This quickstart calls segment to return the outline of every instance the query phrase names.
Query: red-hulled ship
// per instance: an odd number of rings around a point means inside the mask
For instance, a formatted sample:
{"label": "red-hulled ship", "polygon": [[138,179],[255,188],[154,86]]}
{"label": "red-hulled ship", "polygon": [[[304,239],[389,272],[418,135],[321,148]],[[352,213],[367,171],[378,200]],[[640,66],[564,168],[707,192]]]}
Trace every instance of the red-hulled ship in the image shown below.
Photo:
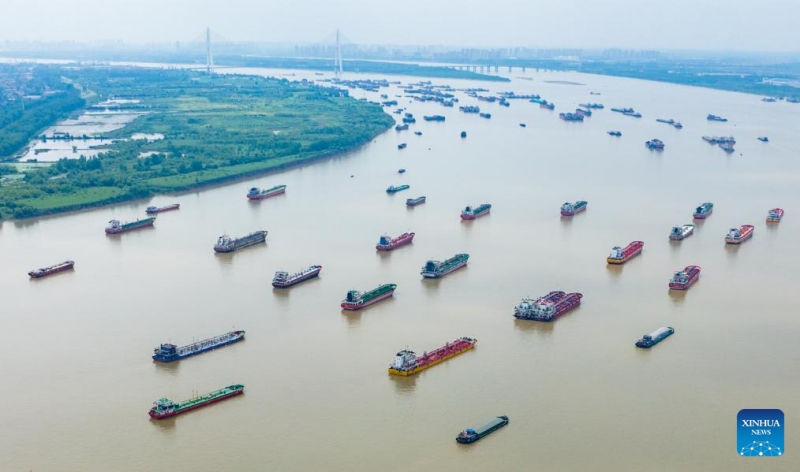
{"label": "red-hulled ship", "polygon": [[161,207],[151,206],[146,207],[146,214],[155,214],[170,211],[177,210],[180,208],[180,204],[172,204]]}
{"label": "red-hulled ship", "polygon": [[621,264],[641,253],[644,245],[643,241],[633,241],[623,249],[617,246],[613,247],[611,252],[607,259],[607,263],[612,264]]}
{"label": "red-hulled ship", "polygon": [[563,292],[551,292],[547,296],[539,298],[535,301],[526,309],[519,309],[515,310],[515,317],[523,319],[539,321],[552,321],[558,317],[580,305],[583,294],[577,292],[567,294]]}
{"label": "red-hulled ship", "polygon": [[726,244],[739,244],[748,239],[752,237],[755,226],[746,224],[741,226],[738,228],[731,228],[726,236],[725,240]]}
{"label": "red-hulled ship", "polygon": [[698,280],[701,270],[701,266],[689,265],[684,270],[675,272],[669,283],[669,288],[672,290],[686,290]]}
{"label": "red-hulled ship", "polygon": [[376,246],[377,251],[389,251],[401,246],[412,243],[415,233],[413,232],[406,232],[396,238],[392,238],[391,236],[387,235],[381,236],[377,245]]}
{"label": "red-hulled ship", "polygon": [[63,262],[49,267],[36,269],[27,273],[32,278],[38,278],[43,277],[54,274],[60,272],[73,269],[75,263],[71,259]]}

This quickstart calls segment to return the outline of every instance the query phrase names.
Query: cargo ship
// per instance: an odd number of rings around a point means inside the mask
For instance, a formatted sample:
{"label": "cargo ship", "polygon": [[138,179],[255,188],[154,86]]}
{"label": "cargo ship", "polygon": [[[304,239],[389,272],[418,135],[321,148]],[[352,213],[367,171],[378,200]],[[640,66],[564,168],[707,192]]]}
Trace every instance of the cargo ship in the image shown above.
{"label": "cargo ship", "polygon": [[491,113],[485,113],[481,112],[483,113],[479,113],[480,118],[491,119],[492,116]]}
{"label": "cargo ship", "polygon": [[634,113],[634,109],[632,108],[611,108],[610,110],[613,112],[624,113],[622,114],[629,113]]}
{"label": "cargo ship", "polygon": [[548,109],[549,110],[553,110],[555,107],[554,103],[550,103],[545,100],[540,103],[540,108]]}
{"label": "cargo ship", "polygon": [[728,154],[735,152],[735,149],[732,144],[726,143],[721,143],[717,145]]}
{"label": "cargo ship", "polygon": [[671,240],[680,241],[692,235],[695,227],[693,224],[686,224],[679,227],[677,226],[672,228],[668,238]]}
{"label": "cargo ship", "polygon": [[754,226],[746,224],[741,226],[738,228],[731,228],[727,234],[725,238],[726,244],[740,244],[745,241],[752,237],[754,230]]}
{"label": "cargo ship", "polygon": [[464,210],[461,213],[461,220],[473,220],[479,217],[490,213],[492,205],[487,203],[485,203],[476,207],[466,206]]}
{"label": "cargo ship", "polygon": [[774,208],[769,211],[766,220],[767,222],[776,223],[780,222],[784,214],[784,210],[780,208]]}
{"label": "cargo ship", "polygon": [[396,248],[404,245],[409,244],[413,241],[415,234],[414,232],[406,232],[395,238],[388,235],[381,236],[377,245],[376,246],[376,250],[381,251],[390,251]]}
{"label": "cargo ship", "polygon": [[641,114],[637,112],[632,111],[630,112],[623,112],[623,116],[624,115],[636,118],[641,118],[642,116]]}
{"label": "cargo ship", "polygon": [[410,188],[410,186],[406,184],[402,184],[404,185],[396,186],[389,186],[386,190],[387,193],[392,194]]}
{"label": "cargo ship", "polygon": [[736,143],[735,137],[729,136],[725,136],[721,137],[715,136],[703,136],[702,139],[710,144],[730,144],[732,145]]}
{"label": "cargo ship", "polygon": [[461,106],[460,105],[459,110],[465,113],[480,113],[480,108],[476,106]]}
{"label": "cargo ship", "polygon": [[399,150],[406,149],[407,145],[406,143],[402,143],[397,146]]}
{"label": "cargo ship", "polygon": [[698,206],[693,214],[693,219],[705,219],[712,214],[714,205],[710,202],[705,202]]}
{"label": "cargo ship", "polygon": [[662,327],[657,330],[649,334],[643,335],[642,339],[638,340],[635,344],[637,347],[644,348],[649,348],[660,342],[666,338],[674,333],[674,329],[671,327]]}
{"label": "cargo ship", "polygon": [[603,109],[604,105],[603,104],[591,103],[582,103],[578,105],[583,108],[592,109]]}
{"label": "cargo ship", "polygon": [[236,251],[236,250],[264,242],[269,231],[260,230],[243,237],[237,238],[233,238],[227,235],[223,235],[219,237],[213,250],[219,253],[226,253]]}
{"label": "cargo ship", "polygon": [[426,121],[431,121],[444,122],[446,119],[446,117],[441,115],[433,115],[431,116],[425,116],[422,118]]}
{"label": "cargo ship", "polygon": [[467,428],[460,433],[456,438],[457,443],[468,444],[474,442],[503,427],[509,423],[509,420],[508,416],[499,416],[483,424],[474,428]]}
{"label": "cargo ship", "polygon": [[622,264],[626,262],[630,259],[640,254],[643,249],[644,243],[641,241],[633,241],[623,249],[617,246],[613,247],[610,254],[607,259],[607,263],[612,264]]}
{"label": "cargo ship", "polygon": [[584,116],[580,114],[568,112],[566,113],[561,113],[559,114],[559,118],[565,121],[576,121],[580,122],[584,121]]}
{"label": "cargo ship", "polygon": [[675,272],[669,283],[669,288],[672,290],[685,290],[695,283],[699,277],[702,268],[694,265],[686,266],[684,270]]}
{"label": "cargo ship", "polygon": [[32,278],[39,278],[43,277],[64,271],[73,269],[75,263],[71,259],[48,267],[35,269],[27,273]]}
{"label": "cargo ship", "polygon": [[592,111],[587,109],[577,108],[576,107],[575,114],[581,115],[585,117],[591,117],[592,115]]}
{"label": "cargo ship", "polygon": [[164,207],[149,206],[145,209],[147,214],[155,214],[170,211],[177,210],[180,208],[180,204],[170,204],[172,205],[162,206]]}
{"label": "cargo ship", "polygon": [[675,120],[671,119],[661,119],[660,118],[656,119],[657,122],[673,125],[676,123]]}
{"label": "cargo ship", "polygon": [[618,137],[622,136],[622,133],[619,131],[614,130],[606,132],[609,134],[609,135]]}
{"label": "cargo ship", "polygon": [[155,217],[151,217],[131,222],[122,223],[118,220],[110,220],[105,230],[106,234],[117,234],[147,227],[150,227],[154,225]]}
{"label": "cargo ship", "polygon": [[572,216],[576,214],[585,210],[588,204],[588,201],[578,201],[574,203],[565,202],[561,207],[560,211],[562,216]]}
{"label": "cargo ship", "polygon": [[421,196],[414,198],[410,198],[406,200],[406,205],[409,207],[413,207],[422,204],[426,202],[426,196]]}
{"label": "cargo ship", "polygon": [[550,292],[549,294],[536,300],[531,303],[529,308],[525,309],[515,310],[515,317],[521,319],[539,321],[552,321],[558,317],[580,305],[583,294],[579,293]]}
{"label": "cargo ship", "polygon": [[304,269],[303,269],[298,272],[293,274],[283,271],[276,271],[271,285],[276,288],[287,288],[299,283],[317,276],[323,267],[320,265],[313,265]]}
{"label": "cargo ship", "polygon": [[707,117],[707,121],[727,122],[728,120],[727,118],[723,118],[723,117],[711,114],[710,113]]}
{"label": "cargo ship", "polygon": [[767,142],[769,141],[768,137],[764,136],[762,137],[758,137],[757,139],[762,142]]}
{"label": "cargo ship", "polygon": [[259,200],[285,193],[287,185],[279,185],[263,190],[257,187],[251,188],[247,194],[247,198],[250,200]]}
{"label": "cargo ship", "polygon": [[396,125],[395,128],[396,131],[402,131],[410,129],[408,124],[404,124],[402,125]]}
{"label": "cargo ship", "polygon": [[661,140],[657,139],[651,139],[653,140],[646,141],[646,146],[651,150],[663,150],[665,147],[665,145]]}
{"label": "cargo ship", "polygon": [[407,349],[403,349],[397,353],[394,364],[388,368],[388,372],[393,375],[408,376],[413,375],[467,351],[472,350],[477,342],[477,339],[466,337],[462,337],[452,342],[445,343],[445,345],[430,352],[424,352],[422,356],[417,357],[414,351]]}
{"label": "cargo ship", "polygon": [[461,253],[454,256],[444,261],[427,260],[420,273],[424,278],[439,278],[467,265],[469,254]]}
{"label": "cargo ship", "polygon": [[175,402],[167,398],[162,398],[155,402],[149,412],[149,416],[154,419],[163,419],[171,417],[220,401],[242,394],[245,386],[237,383],[218,390],[194,397],[188,400]]}
{"label": "cargo ship", "polygon": [[153,360],[159,362],[167,363],[179,360],[234,343],[243,340],[245,336],[245,330],[237,330],[180,347],[170,343],[162,344],[154,350]]}
{"label": "cargo ship", "polygon": [[396,288],[396,284],[384,284],[367,292],[361,293],[355,290],[351,290],[347,292],[346,297],[341,303],[341,307],[346,310],[358,310],[388,298],[392,296]]}
{"label": "cargo ship", "polygon": [[550,301],[554,302],[562,298],[566,293],[562,291],[553,291],[544,296],[534,299],[529,297],[523,298],[519,305],[514,308],[514,316],[515,318],[528,320],[533,319],[534,307],[540,302]]}
{"label": "cargo ship", "polygon": [[406,172],[406,169],[402,168],[397,171],[399,172],[397,173],[402,174]]}

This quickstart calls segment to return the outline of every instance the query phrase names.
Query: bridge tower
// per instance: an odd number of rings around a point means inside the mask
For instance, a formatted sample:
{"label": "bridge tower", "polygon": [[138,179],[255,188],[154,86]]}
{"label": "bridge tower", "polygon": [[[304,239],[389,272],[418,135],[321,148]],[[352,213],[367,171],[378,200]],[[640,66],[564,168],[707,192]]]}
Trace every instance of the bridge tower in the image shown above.
{"label": "bridge tower", "polygon": [[336,46],[334,62],[334,69],[335,75],[338,79],[342,75],[343,71],[342,56],[341,51],[340,36],[340,32],[337,27],[336,34]]}
{"label": "bridge tower", "polygon": [[206,64],[207,72],[209,75],[213,73],[213,57],[211,49],[211,34],[210,27],[206,27]]}

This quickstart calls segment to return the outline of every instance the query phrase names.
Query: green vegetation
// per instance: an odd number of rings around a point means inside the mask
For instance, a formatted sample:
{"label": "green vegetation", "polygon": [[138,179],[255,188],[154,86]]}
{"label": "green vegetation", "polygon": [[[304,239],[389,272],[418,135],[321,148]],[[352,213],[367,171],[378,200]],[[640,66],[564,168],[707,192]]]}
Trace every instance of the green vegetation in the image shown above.
{"label": "green vegetation", "polygon": [[[19,170],[25,178],[4,178],[0,187],[0,217],[21,218],[76,209],[148,196],[158,192],[183,190],[276,169],[343,152],[368,142],[395,122],[379,105],[349,98],[346,91],[316,86],[311,83],[233,75],[209,76],[189,71],[124,68],[60,68],[41,66],[49,74],[55,69],[68,80],[95,95],[92,103],[109,97],[137,99],[141,102],[122,105],[138,112],[147,111],[126,127],[105,135],[117,139],[106,146],[97,158],[62,159],[53,165]],[[165,139],[147,141],[127,139],[134,133],[161,133]],[[0,165],[0,175],[16,173],[14,168]]]}

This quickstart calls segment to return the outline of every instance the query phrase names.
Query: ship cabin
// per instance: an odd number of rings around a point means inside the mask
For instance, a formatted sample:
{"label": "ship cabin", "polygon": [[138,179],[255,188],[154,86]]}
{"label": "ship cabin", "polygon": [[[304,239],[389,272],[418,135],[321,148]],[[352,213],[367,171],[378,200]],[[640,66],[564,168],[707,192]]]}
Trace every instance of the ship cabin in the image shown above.
{"label": "ship cabin", "polygon": [[288,281],[289,276],[288,272],[282,271],[276,271],[275,276],[274,274],[273,282],[284,282]]}
{"label": "ship cabin", "polygon": [[621,247],[617,246],[616,246],[614,247],[613,247],[608,258],[611,259],[622,259],[623,257],[623,251]]}
{"label": "ship cabin", "polygon": [[167,414],[173,413],[177,405],[171,399],[167,398],[160,398],[158,401],[154,402],[151,412],[158,416],[169,415]]}
{"label": "ship cabin", "polygon": [[672,228],[671,233],[670,235],[674,238],[683,238],[683,228],[681,227],[677,227],[677,226]]}
{"label": "ship cabin", "polygon": [[148,206],[146,209],[146,213],[153,213],[157,212],[158,208],[155,206]]}
{"label": "ship cabin", "polygon": [[231,237],[227,235],[223,235],[219,237],[217,241],[216,246],[221,247],[225,247],[231,245],[232,243]]}
{"label": "ship cabin", "polygon": [[153,358],[156,360],[160,360],[165,361],[174,360],[178,358],[177,346],[170,343],[162,344],[158,348],[154,349],[154,354]]}
{"label": "ship cabin", "polygon": [[121,224],[119,220],[110,220],[107,225],[107,229],[112,230],[117,230],[121,229]]}
{"label": "ship cabin", "polygon": [[423,269],[426,272],[432,272],[434,273],[438,271],[440,267],[441,263],[442,262],[430,260],[428,261],[427,261]]}
{"label": "ship cabin", "polygon": [[351,290],[347,292],[346,298],[346,302],[353,303],[359,302],[361,298],[361,294],[357,291],[355,290]]}
{"label": "ship cabin", "polygon": [[412,370],[417,367],[416,357],[415,352],[408,349],[403,349],[396,354],[395,361],[391,368],[400,371],[407,371]]}
{"label": "ship cabin", "polygon": [[257,187],[252,187],[248,192],[247,196],[253,196],[258,195],[261,193],[261,189]]}
{"label": "ship cabin", "polygon": [[675,272],[670,282],[674,284],[684,285],[688,283],[689,282],[689,278],[688,274],[684,271],[679,271]]}
{"label": "ship cabin", "polygon": [[728,233],[727,238],[730,239],[736,240],[741,238],[741,232],[736,228],[731,228]]}

